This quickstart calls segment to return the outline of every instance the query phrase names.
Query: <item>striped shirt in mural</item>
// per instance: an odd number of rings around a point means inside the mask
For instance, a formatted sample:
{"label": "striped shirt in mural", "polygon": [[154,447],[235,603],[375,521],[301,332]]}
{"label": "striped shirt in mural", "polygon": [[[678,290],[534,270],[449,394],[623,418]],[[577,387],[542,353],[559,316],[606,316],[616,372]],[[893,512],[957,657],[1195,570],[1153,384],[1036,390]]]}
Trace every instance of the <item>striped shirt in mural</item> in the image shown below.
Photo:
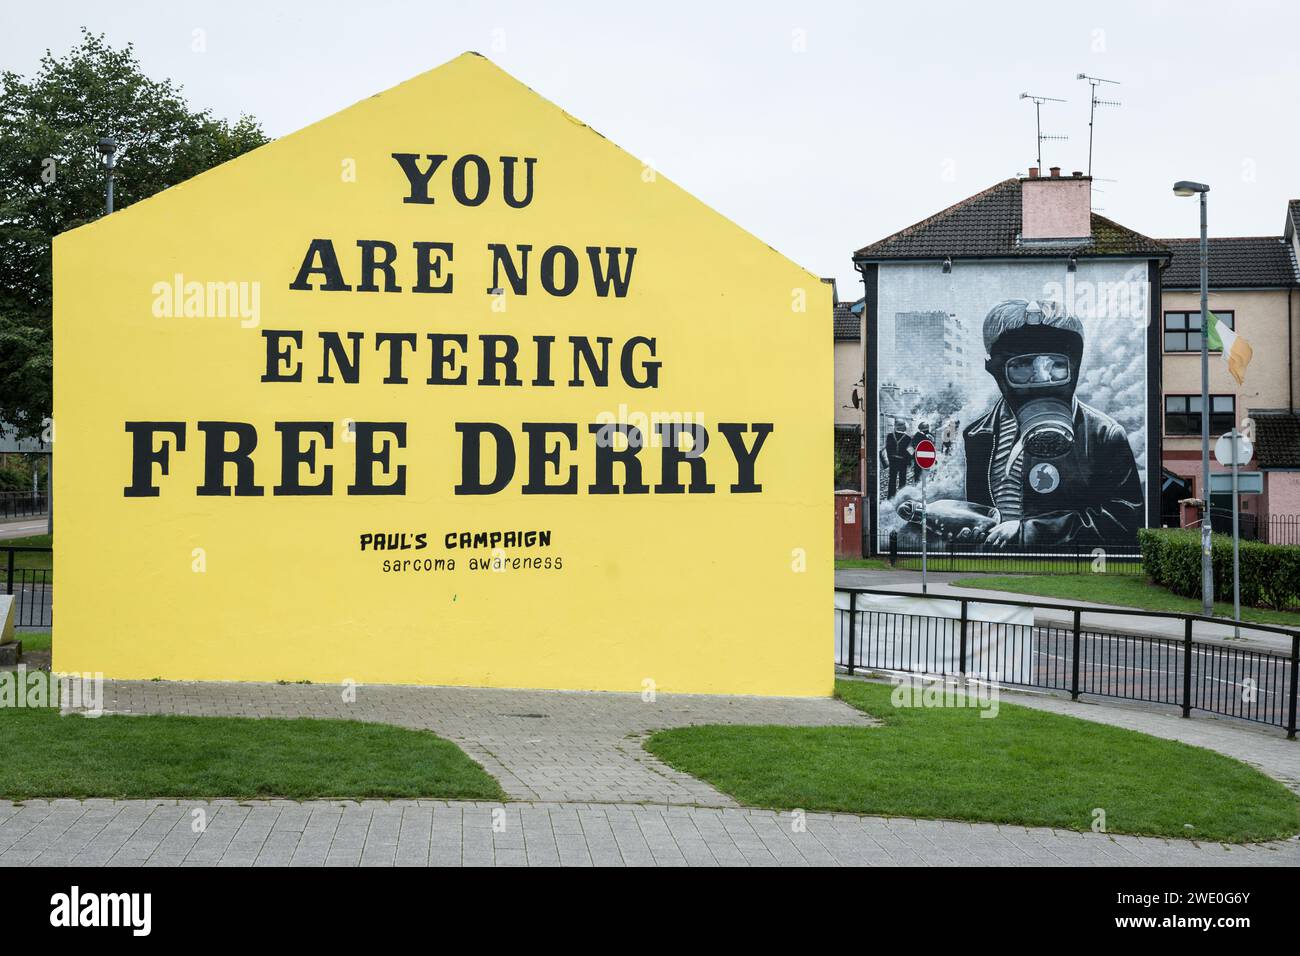
{"label": "striped shirt in mural", "polygon": [[1019,431],[1017,420],[1005,402],[1003,402],[996,432],[996,443],[990,465],[990,487],[995,506],[999,512],[1003,521],[1019,520],[1022,516],[1022,477],[1024,460],[1023,446],[1018,443]]}

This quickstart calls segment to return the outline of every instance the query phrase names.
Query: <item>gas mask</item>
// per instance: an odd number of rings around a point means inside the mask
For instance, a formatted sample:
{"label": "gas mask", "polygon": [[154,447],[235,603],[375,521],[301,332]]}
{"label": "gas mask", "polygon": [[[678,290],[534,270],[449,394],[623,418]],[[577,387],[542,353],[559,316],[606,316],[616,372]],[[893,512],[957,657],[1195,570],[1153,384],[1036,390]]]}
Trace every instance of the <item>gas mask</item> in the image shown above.
{"label": "gas mask", "polygon": [[1019,443],[1032,456],[1045,459],[1059,458],[1069,452],[1074,442],[1074,395],[1078,380],[1079,363],[1082,355],[1082,338],[1070,330],[1038,324],[1030,324],[999,337],[985,367],[996,379],[1007,403],[1017,419],[1020,434]]}

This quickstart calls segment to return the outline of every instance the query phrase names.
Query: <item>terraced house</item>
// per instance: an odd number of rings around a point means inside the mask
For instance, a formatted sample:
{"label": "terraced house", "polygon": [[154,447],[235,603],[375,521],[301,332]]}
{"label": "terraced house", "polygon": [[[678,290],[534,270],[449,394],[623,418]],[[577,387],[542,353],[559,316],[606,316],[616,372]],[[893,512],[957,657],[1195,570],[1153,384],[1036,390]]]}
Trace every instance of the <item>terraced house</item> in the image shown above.
{"label": "terraced house", "polygon": [[[1296,411],[1300,388],[1300,346],[1295,325],[1300,322],[1300,199],[1289,202],[1283,232],[1275,236],[1210,238],[1209,243],[1209,310],[1253,347],[1253,357],[1240,385],[1216,355],[1210,361],[1210,431],[1212,438],[1249,421],[1254,436],[1255,458],[1247,467],[1264,472],[1264,494],[1242,496],[1242,535],[1282,543],[1300,543],[1300,411]],[[1173,257],[1162,273],[1163,434],[1162,525],[1177,526],[1190,520],[1178,501],[1201,496],[1201,449],[1199,239],[1163,239]],[[1212,517],[1217,530],[1228,530],[1231,522],[1230,494],[1211,495]],[[1224,470],[1211,458],[1211,470]]]}
{"label": "terraced house", "polygon": [[[1055,168],[1009,179],[859,250],[852,256],[864,286],[865,361],[851,369],[840,338],[854,327],[849,315],[836,315],[837,367],[846,380],[836,384],[837,406],[865,366],[864,510],[871,520],[866,549],[918,549],[923,524],[940,545],[1002,553],[1044,550],[1069,553],[1136,546],[1137,529],[1158,523],[1160,442],[1159,271],[1170,256],[1164,245],[1091,211],[1091,178]],[[912,452],[926,438],[937,448],[937,462],[928,475],[928,518],[920,509],[920,468]]]}

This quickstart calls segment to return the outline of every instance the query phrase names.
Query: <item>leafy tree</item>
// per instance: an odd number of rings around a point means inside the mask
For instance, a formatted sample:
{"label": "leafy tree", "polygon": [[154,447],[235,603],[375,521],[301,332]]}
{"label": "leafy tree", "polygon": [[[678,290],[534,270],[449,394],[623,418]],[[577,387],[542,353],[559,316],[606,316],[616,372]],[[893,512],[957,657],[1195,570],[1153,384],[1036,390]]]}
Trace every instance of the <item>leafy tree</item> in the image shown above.
{"label": "leafy tree", "polygon": [[51,238],[103,215],[105,175],[97,144],[102,136],[113,136],[119,144],[114,185],[115,209],[139,201],[267,142],[258,122],[246,115],[231,124],[204,111],[192,111],[173,82],[152,80],[142,72],[132,45],[115,50],[104,39],[83,29],[80,43],[61,59],[46,52],[34,77],[27,79],[7,70],[0,75],[0,420],[14,425],[23,436],[38,436],[51,409],[52,337]]}

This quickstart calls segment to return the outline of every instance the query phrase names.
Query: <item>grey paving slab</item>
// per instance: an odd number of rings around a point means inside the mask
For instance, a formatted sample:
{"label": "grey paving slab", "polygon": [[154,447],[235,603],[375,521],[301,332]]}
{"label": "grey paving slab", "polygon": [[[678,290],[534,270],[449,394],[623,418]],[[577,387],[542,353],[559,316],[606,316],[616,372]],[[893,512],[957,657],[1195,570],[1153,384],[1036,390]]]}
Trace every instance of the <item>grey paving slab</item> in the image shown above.
{"label": "grey paving slab", "polygon": [[[1239,846],[994,825],[818,813],[801,814],[744,808],[707,785],[663,765],[641,748],[641,740],[654,729],[710,723],[870,726],[861,714],[837,701],[661,695],[649,702],[636,695],[414,687],[359,687],[350,703],[337,687],[112,681],[104,687],[110,712],[346,718],[431,730],[456,742],[501,780],[511,799],[505,803],[430,800],[202,801],[38,800],[0,803],[0,865],[253,866],[932,866],[949,865],[1300,866],[1300,840]],[[1300,787],[1300,747],[1275,735],[1216,720],[1185,720],[1146,710],[1008,693],[1008,700],[1192,743],[1245,760],[1293,787]]]}

